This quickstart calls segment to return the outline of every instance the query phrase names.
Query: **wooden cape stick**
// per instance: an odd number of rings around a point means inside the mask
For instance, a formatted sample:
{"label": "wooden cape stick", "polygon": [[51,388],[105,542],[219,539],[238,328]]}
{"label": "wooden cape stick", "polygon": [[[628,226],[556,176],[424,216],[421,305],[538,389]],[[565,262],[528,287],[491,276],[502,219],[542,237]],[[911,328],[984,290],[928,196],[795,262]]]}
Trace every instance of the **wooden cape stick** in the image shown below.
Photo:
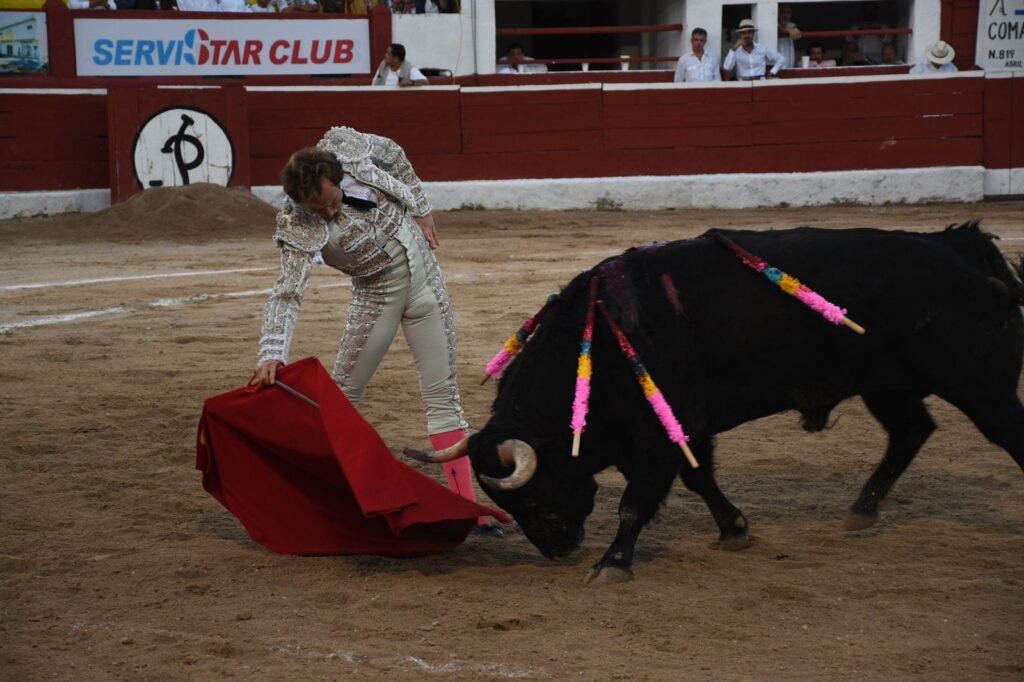
{"label": "wooden cape stick", "polygon": [[285,391],[319,409],[321,405],[309,397],[295,389],[285,384],[279,380],[275,380],[273,385],[281,388]]}

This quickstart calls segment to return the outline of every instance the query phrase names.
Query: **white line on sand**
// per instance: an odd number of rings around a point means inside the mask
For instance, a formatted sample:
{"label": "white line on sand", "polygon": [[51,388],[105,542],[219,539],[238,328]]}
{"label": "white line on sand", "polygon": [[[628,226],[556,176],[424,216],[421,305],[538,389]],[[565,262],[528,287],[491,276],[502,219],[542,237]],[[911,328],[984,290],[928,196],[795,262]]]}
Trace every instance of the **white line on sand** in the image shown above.
{"label": "white line on sand", "polygon": [[271,267],[264,267],[260,268],[245,268],[197,271],[188,271],[139,275],[118,276],[61,281],[57,282],[48,282],[17,284],[0,286],[0,291],[6,291],[77,286],[92,284],[141,280],[149,280],[182,277],[186,277],[268,271],[278,269]]}
{"label": "white line on sand", "polygon": [[[125,313],[130,313],[148,309],[175,306],[190,303],[257,296],[265,296],[271,293],[271,289],[252,290],[219,294],[199,294],[175,298],[160,299],[149,303],[127,306],[120,306],[109,308],[36,318],[19,322],[0,325],[0,334],[5,334],[16,330],[72,322],[85,319]],[[315,289],[325,289],[349,286],[349,281],[340,283],[316,286]]]}
{"label": "white line on sand", "polygon": [[[259,296],[265,296],[272,292],[270,288],[215,294],[202,293],[183,297],[161,299],[147,303],[76,312],[37,318],[0,325],[0,335],[23,329],[73,322],[80,320],[134,312],[150,309],[182,305],[192,303]],[[469,274],[456,273],[445,276],[448,283],[471,283],[477,281],[509,276],[508,273],[490,272],[491,273]],[[341,282],[311,286],[313,290],[340,288],[352,286],[348,279]],[[563,274],[580,272],[583,268],[558,268],[549,270],[544,270],[545,274]]]}

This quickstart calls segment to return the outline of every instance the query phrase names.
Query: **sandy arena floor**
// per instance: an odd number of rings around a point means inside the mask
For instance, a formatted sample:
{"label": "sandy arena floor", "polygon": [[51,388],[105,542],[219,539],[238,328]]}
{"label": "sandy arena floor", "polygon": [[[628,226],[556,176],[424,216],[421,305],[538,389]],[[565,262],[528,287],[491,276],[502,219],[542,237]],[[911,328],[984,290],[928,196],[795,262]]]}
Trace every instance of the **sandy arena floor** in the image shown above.
{"label": "sandy arena floor", "polygon": [[[203,491],[193,466],[195,429],[203,398],[244,384],[253,367],[263,300],[276,275],[277,257],[271,239],[273,211],[241,192],[196,187],[156,191],[99,215],[0,222],[0,468],[0,678],[8,680],[326,679],[849,680],[1024,679],[1024,476],[1007,454],[987,442],[961,414],[936,399],[929,404],[940,427],[895,489],[875,529],[844,533],[840,519],[881,455],[885,437],[858,400],[840,405],[838,426],[822,434],[805,434],[792,413],[749,424],[719,438],[719,483],[753,523],[754,545],[739,554],[713,551],[714,526],[703,503],[677,483],[657,522],[641,535],[635,581],[611,586],[582,584],[614,533],[622,476],[606,471],[584,546],[566,564],[547,561],[511,526],[506,539],[472,538],[453,553],[422,559],[359,557],[301,558],[274,554],[253,543],[235,519]],[[484,424],[495,387],[476,385],[481,369],[508,334],[575,273],[633,244],[694,236],[713,226],[776,228],[800,225],[933,229],[978,216],[1008,254],[1024,253],[1024,203],[641,213],[603,212],[456,212],[437,215],[446,271],[458,318],[463,395],[471,424]],[[392,447],[428,445],[411,360],[400,338],[371,385],[363,412]],[[313,274],[292,356],[316,355],[330,367],[349,295],[345,276],[323,267]]]}

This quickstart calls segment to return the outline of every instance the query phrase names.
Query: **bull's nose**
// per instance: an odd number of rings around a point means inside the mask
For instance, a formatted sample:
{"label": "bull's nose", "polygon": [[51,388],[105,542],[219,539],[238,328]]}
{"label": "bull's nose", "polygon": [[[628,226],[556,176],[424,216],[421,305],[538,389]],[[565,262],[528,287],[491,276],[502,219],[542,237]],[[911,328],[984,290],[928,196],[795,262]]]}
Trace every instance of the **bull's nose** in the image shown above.
{"label": "bull's nose", "polygon": [[542,551],[548,558],[557,559],[564,558],[580,546],[584,537],[584,530],[582,526],[581,527],[567,531],[557,540],[550,545],[548,551]]}

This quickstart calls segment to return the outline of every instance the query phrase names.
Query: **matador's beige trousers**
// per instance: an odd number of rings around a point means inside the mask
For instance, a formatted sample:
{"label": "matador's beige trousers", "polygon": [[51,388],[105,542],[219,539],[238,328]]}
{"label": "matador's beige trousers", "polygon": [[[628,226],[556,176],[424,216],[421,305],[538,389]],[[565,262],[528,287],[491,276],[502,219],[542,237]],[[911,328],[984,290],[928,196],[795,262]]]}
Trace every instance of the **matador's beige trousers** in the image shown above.
{"label": "matador's beige trousers", "polygon": [[428,433],[432,435],[467,428],[461,405],[457,382],[454,321],[446,287],[435,262],[428,265],[424,258],[434,259],[434,255],[415,239],[407,248],[396,239],[391,239],[385,247],[394,264],[378,275],[353,278],[353,294],[333,376],[347,398],[356,406],[363,397],[368,384],[401,326],[414,358],[427,418]]}

